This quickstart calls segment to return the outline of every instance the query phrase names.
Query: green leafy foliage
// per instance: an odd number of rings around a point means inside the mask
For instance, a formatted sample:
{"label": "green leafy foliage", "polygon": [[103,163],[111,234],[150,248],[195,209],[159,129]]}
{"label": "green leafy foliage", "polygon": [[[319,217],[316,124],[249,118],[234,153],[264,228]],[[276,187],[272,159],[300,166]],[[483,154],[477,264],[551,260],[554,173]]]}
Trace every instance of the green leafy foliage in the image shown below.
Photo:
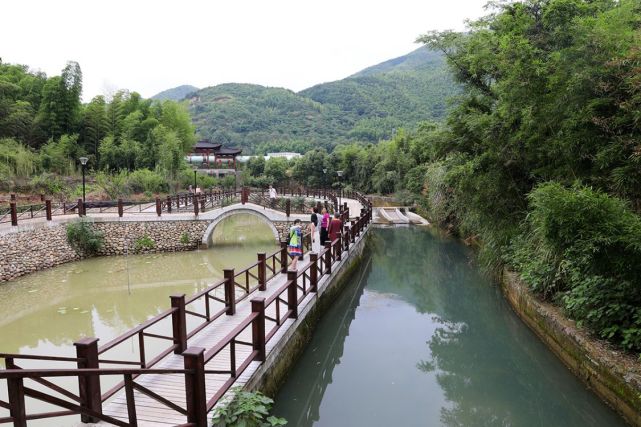
{"label": "green leafy foliage", "polygon": [[84,219],[80,220],[80,221],[67,224],[66,229],[67,242],[80,256],[90,256],[96,254],[103,246],[104,242],[104,238],[103,234],[94,228],[91,223]]}
{"label": "green leafy foliage", "polygon": [[156,247],[156,243],[155,242],[149,235],[146,234],[141,237],[136,239],[134,245],[134,250],[137,252],[142,252],[146,250],[150,250],[155,248]]}
{"label": "green leafy foliage", "polygon": [[259,392],[250,392],[242,390],[240,387],[236,387],[231,390],[234,396],[229,400],[217,406],[213,415],[212,422],[214,427],[273,427],[286,425],[287,421],[281,418],[270,416],[269,412],[273,404],[273,400]]}

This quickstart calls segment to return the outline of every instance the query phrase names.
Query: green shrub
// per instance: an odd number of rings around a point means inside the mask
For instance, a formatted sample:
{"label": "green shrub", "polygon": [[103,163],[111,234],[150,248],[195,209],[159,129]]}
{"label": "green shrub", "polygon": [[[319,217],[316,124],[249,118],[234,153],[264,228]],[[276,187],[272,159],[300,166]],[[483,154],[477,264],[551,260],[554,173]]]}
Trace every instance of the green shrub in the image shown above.
{"label": "green shrub", "polygon": [[190,242],[189,234],[185,232],[181,235],[180,242],[182,244],[189,244]]}
{"label": "green shrub", "polygon": [[148,235],[146,234],[141,237],[135,240],[134,249],[136,252],[140,252],[146,250],[155,248],[155,241]]}
{"label": "green shrub", "polygon": [[113,200],[129,195],[131,191],[128,184],[128,173],[123,170],[116,174],[108,174],[104,172],[99,172],[96,176],[96,187],[104,191],[109,198]]}
{"label": "green shrub", "polygon": [[81,221],[69,223],[66,228],[66,233],[67,241],[70,245],[79,255],[86,256],[90,256],[95,254],[103,247],[104,241],[104,237],[102,233],[94,229],[91,224],[87,220],[83,219]]}
{"label": "green shrub", "polygon": [[526,222],[526,233],[514,243],[512,256],[507,258],[533,289],[561,303],[570,316],[594,330],[597,334],[631,350],[641,350],[641,243],[641,220],[622,200],[585,187],[566,188],[556,183],[547,183],[536,188],[529,196],[531,210]]}
{"label": "green shrub", "polygon": [[139,169],[130,173],[128,177],[128,185],[131,190],[136,193],[154,193],[167,192],[169,187],[169,186],[165,178],[156,172],[146,169]]}
{"label": "green shrub", "polygon": [[273,400],[259,392],[252,392],[244,391],[239,387],[232,389],[234,396],[227,402],[218,406],[214,411],[212,422],[214,427],[267,427],[282,426],[287,424],[286,419],[269,416],[269,412],[273,403]]}
{"label": "green shrub", "polygon": [[303,197],[294,197],[291,202],[291,206],[293,209],[300,210],[304,209],[305,203],[305,198]]}

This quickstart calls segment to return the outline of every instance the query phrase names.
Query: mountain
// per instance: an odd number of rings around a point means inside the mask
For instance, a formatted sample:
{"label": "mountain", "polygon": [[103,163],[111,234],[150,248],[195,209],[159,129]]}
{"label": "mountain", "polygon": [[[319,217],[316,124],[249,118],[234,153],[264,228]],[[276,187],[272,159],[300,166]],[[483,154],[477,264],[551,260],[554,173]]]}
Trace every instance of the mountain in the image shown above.
{"label": "mountain", "polygon": [[247,84],[223,84],[199,90],[188,95],[192,119],[200,136],[219,142],[244,148],[246,153],[261,152],[268,150],[304,150],[320,146],[331,150],[336,144],[352,141],[376,142],[389,137],[400,127],[412,130],[420,121],[429,120],[438,121],[445,117],[446,100],[459,91],[452,79],[442,55],[423,47],[405,55],[367,68],[344,79],[317,85],[296,93],[286,89]]}
{"label": "mountain", "polygon": [[189,85],[182,85],[161,92],[151,97],[151,99],[158,100],[170,100],[179,101],[183,99],[188,95],[199,90],[197,87]]}

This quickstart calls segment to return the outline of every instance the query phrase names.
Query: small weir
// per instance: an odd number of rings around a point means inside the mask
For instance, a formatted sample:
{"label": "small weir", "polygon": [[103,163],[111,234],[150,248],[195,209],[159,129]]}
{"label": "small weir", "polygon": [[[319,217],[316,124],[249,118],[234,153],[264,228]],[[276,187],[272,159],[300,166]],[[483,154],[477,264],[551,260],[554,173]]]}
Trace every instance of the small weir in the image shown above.
{"label": "small weir", "polygon": [[276,397],[275,414],[287,418],[290,425],[298,427],[421,426],[515,426],[601,427],[626,425],[618,415],[602,402],[575,377],[514,314],[498,288],[480,274],[473,263],[473,253],[457,241],[441,238],[428,229],[417,227],[371,229],[367,254],[353,280],[319,322],[312,339]]}

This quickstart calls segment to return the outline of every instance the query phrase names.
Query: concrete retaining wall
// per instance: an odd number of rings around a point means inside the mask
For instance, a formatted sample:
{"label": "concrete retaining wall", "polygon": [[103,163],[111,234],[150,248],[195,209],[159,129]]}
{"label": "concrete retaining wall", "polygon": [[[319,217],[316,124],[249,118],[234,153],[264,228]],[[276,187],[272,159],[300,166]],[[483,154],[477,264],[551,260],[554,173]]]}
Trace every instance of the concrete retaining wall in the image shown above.
{"label": "concrete retaining wall", "polygon": [[566,318],[557,307],[543,302],[531,294],[515,273],[505,271],[500,281],[503,293],[517,314],[569,368],[581,380],[633,425],[641,427],[641,365],[636,358],[614,349],[602,342],[590,337],[585,329],[579,329],[574,322]]}
{"label": "concrete retaining wall", "polygon": [[298,317],[283,333],[279,332],[273,337],[276,341],[270,351],[268,343],[268,354],[265,361],[253,372],[249,378],[240,379],[246,381],[244,387],[248,390],[259,390],[268,395],[274,396],[287,377],[290,371],[308,344],[319,320],[338,295],[352,278],[363,259],[368,237],[368,231],[364,236],[354,245],[340,263],[333,266],[332,274],[321,279],[318,292],[308,304],[301,308]]}

